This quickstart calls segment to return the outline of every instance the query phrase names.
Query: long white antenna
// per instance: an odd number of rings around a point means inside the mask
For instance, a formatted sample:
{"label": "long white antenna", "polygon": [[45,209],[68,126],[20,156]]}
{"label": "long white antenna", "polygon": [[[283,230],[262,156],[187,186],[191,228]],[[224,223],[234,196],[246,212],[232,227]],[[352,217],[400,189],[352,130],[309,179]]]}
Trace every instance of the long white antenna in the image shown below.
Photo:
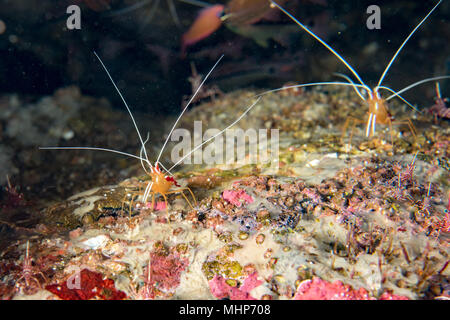
{"label": "long white antenna", "polygon": [[427,82],[450,78],[450,75],[446,75],[448,76],[440,76],[429,78],[424,79],[414,83],[396,92],[392,95],[385,99],[388,100],[389,100],[394,97],[414,87]]}
{"label": "long white antenna", "polygon": [[166,168],[162,163],[158,163],[164,171],[167,171],[165,172],[172,176],[174,175],[168,170]]}
{"label": "long white antenna", "polygon": [[260,96],[251,106],[247,108],[245,112],[237,119],[231,124],[227,127],[215,135],[211,137],[199,145],[197,146],[184,156],[173,165],[168,171],[170,171],[179,164],[185,159],[205,144],[220,135],[240,121],[251,109],[258,103],[261,98]]}
{"label": "long white antenna", "polygon": [[303,24],[288,12],[274,1],[270,0],[271,4],[277,7],[289,17],[304,30],[318,41],[323,45],[337,57],[355,76],[362,85],[366,86],[358,74],[343,57],[339,54],[330,46],[323,40],[309,29]]}
{"label": "long white antenna", "polygon": [[401,45],[392,58],[381,76],[377,85],[377,87],[379,87],[384,79],[393,62],[394,62],[396,58],[402,49],[411,37],[415,32],[425,21],[428,17],[439,5],[442,1],[443,0],[440,0],[431,10],[411,32]]}
{"label": "long white antenna", "polygon": [[338,85],[355,87],[362,88],[366,89],[369,93],[371,92],[370,88],[365,85],[355,84],[356,83],[338,82],[313,82],[315,83],[310,83],[295,85],[287,86],[279,88],[266,91],[261,93],[255,96],[261,96],[265,95],[269,93],[281,91],[291,89],[305,87],[313,86],[330,85]]}
{"label": "long white antenna", "polygon": [[173,132],[179,121],[185,112],[196,96],[202,87],[205,82],[208,78],[212,72],[220,62],[224,55],[222,55],[217,61],[205,77],[199,86],[186,105],[175,122],[164,143],[161,149],[157,159],[155,163],[155,165],[159,163],[160,158]]}
{"label": "long white antenna", "polygon": [[[356,85],[351,78],[346,75],[341,73],[335,72],[336,73],[332,73],[337,76],[345,79],[350,83],[351,83],[355,91],[360,98],[364,101],[367,99],[361,94],[361,93],[358,89]],[[371,94],[371,90],[369,90],[368,93],[369,97]],[[368,90],[368,89],[369,88],[365,89]]]}
{"label": "long white antenna", "polygon": [[[149,132],[147,132],[147,136],[146,140],[145,140],[143,145],[141,147],[139,155],[141,159],[141,165],[146,173],[149,174],[150,174],[146,168],[145,167],[144,163],[142,159],[143,156],[142,155],[145,149],[145,145],[149,140]],[[152,170],[151,166],[150,169],[151,170]]]}
{"label": "long white antenna", "polygon": [[143,148],[145,158],[150,165],[151,168],[152,166],[148,158],[147,153],[145,149],[145,145],[141,135],[134,118],[130,109],[122,94],[116,84],[105,65],[101,59],[95,51],[94,50],[94,54],[100,62],[102,66],[106,72],[108,76],[119,95],[127,109],[135,128],[140,140],[141,144]]}
{"label": "long white antenna", "polygon": [[150,167],[152,166],[149,160],[146,159],[132,154],[127,153],[112,149],[93,147],[39,147],[40,150],[85,150],[102,151],[114,153],[127,156],[130,157],[143,161],[149,165]]}
{"label": "long white antenna", "polygon": [[29,241],[27,241],[26,254],[26,259],[30,258],[29,257]]}
{"label": "long white antenna", "polygon": [[[397,92],[390,88],[386,86],[379,86],[378,89],[383,89],[387,90],[392,93],[399,98],[409,106],[416,111],[420,113],[423,113],[415,107],[409,102],[399,94]],[[387,99],[386,100],[387,102]]]}
{"label": "long white antenna", "polygon": [[151,183],[148,183],[143,196],[143,201],[141,202],[146,203],[152,189],[153,183],[153,181],[149,182]]}

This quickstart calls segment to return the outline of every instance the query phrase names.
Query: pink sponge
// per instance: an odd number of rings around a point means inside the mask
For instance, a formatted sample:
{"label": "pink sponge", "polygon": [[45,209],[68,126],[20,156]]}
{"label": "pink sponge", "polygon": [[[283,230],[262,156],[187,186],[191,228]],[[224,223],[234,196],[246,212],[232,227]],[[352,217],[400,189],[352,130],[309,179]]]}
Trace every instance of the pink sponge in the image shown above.
{"label": "pink sponge", "polygon": [[[345,285],[340,281],[336,281],[331,283],[316,277],[311,280],[306,280],[300,283],[294,298],[296,300],[375,300],[375,297],[370,297],[368,292],[363,287],[358,290],[354,290],[350,285]],[[408,300],[407,297],[400,296],[385,292],[380,296],[380,300]]]}
{"label": "pink sponge", "polygon": [[410,299],[404,296],[396,295],[389,292],[384,292],[379,298],[379,300],[408,300]]}
{"label": "pink sponge", "polygon": [[357,291],[352,289],[349,285],[344,285],[342,282],[338,281],[331,283],[315,277],[311,280],[306,280],[301,282],[294,297],[294,300],[368,300],[370,299],[367,291],[362,288]]}
{"label": "pink sponge", "polygon": [[225,190],[223,193],[223,198],[227,201],[238,207],[242,207],[241,206],[244,202],[251,203],[254,201],[252,197],[245,192],[245,190],[241,189],[239,190]]}

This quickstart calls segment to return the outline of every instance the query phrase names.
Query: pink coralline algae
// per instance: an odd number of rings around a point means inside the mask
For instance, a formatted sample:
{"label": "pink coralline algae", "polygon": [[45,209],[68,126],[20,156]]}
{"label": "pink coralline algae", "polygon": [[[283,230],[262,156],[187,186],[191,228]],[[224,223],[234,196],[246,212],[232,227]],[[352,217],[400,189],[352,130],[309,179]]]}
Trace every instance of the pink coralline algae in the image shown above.
{"label": "pink coralline algae", "polygon": [[[368,291],[363,288],[355,291],[351,286],[343,284],[341,281],[335,281],[331,283],[316,277],[311,280],[306,280],[301,282],[294,297],[294,300],[375,300],[376,298],[369,296]],[[380,297],[380,300],[408,300],[408,298],[401,296],[392,294],[388,292],[384,292]]]}
{"label": "pink coralline algae", "polygon": [[379,298],[379,300],[410,300],[407,297],[393,294],[389,292],[384,292]]}
{"label": "pink coralline algae", "polygon": [[254,201],[252,197],[245,192],[245,190],[241,189],[239,190],[225,190],[223,193],[223,198],[230,203],[238,207],[241,207],[245,202],[250,203]]}
{"label": "pink coralline algae", "polygon": [[209,281],[209,284],[211,292],[215,297],[219,299],[228,298],[231,300],[257,300],[250,295],[250,291],[255,288],[261,285],[263,281],[257,279],[258,277],[257,271],[245,279],[243,283],[239,288],[228,285],[223,277],[217,274],[213,279]]}
{"label": "pink coralline algae", "polygon": [[[153,252],[151,255],[151,272],[150,281],[149,285],[152,287],[156,286],[161,289],[167,292],[172,290],[179,286],[180,282],[181,273],[185,270],[189,263],[187,258],[181,258],[178,254],[173,254],[165,255],[158,252]],[[148,279],[148,268],[146,268],[145,273],[145,278]]]}

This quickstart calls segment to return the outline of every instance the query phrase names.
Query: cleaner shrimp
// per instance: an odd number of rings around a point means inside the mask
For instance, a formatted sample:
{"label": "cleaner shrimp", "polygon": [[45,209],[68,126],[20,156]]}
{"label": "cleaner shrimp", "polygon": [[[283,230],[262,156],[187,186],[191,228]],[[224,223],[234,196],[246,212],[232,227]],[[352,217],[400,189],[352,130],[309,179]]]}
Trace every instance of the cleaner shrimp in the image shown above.
{"label": "cleaner shrimp", "polygon": [[[155,199],[158,193],[163,197],[167,214],[168,212],[168,204],[167,195],[177,193],[182,195],[192,209],[194,208],[192,204],[183,192],[188,191],[192,197],[194,205],[197,206],[197,201],[192,190],[188,187],[180,187],[174,177],[171,171],[194,152],[220,135],[240,121],[259,101],[260,97],[255,100],[236,120],[224,129],[201,143],[191,150],[181,158],[168,169],[161,163],[161,157],[166,146],[172,134],[181,118],[196,97],[205,82],[224,56],[221,56],[210,70],[188,102],[185,106],[173,125],[153,165],[150,161],[145,146],[149,139],[149,135],[144,141],[130,108],[107,68],[97,53],[93,54],[96,56],[125,106],[136,130],[141,146],[139,156],[113,149],[94,147],[40,147],[41,150],[86,150],[110,152],[140,160],[143,169],[150,179],[146,186],[141,202],[145,204],[151,195],[151,207],[153,210],[155,203]],[[132,200],[130,206],[130,217],[132,208]],[[172,189],[175,187],[179,187],[178,189]]]}
{"label": "cleaner shrimp", "polygon": [[438,123],[437,119],[439,118],[446,119],[450,119],[450,108],[447,107],[449,100],[448,98],[443,98],[441,94],[439,82],[436,82],[436,93],[435,104],[428,109],[428,112],[434,116],[435,123]]}
{"label": "cleaner shrimp", "polygon": [[[29,255],[29,241],[27,241],[26,247],[26,251],[24,259],[22,266],[22,272],[20,277],[16,281],[16,288],[23,290],[27,292],[36,287],[40,289],[42,287],[40,282],[37,277],[39,274],[45,283],[47,280],[46,276],[38,269],[32,266],[32,259]],[[36,286],[33,286],[33,281]]]}
{"label": "cleaner shrimp", "polygon": [[[368,117],[366,127],[366,137],[374,136],[375,132],[376,124],[389,125],[392,145],[393,146],[392,123],[401,124],[407,124],[415,138],[416,136],[414,127],[410,119],[399,121],[393,118],[388,109],[388,101],[396,97],[400,99],[410,107],[419,112],[413,105],[401,96],[402,93],[424,83],[449,78],[449,75],[439,76],[424,79],[411,84],[401,90],[396,91],[382,84],[389,70],[399,54],[408,41],[416,31],[427,19],[440,4],[442,0],[437,3],[410,33],[397,50],[387,65],[374,88],[370,88],[361,78],[354,68],[338,53],[334,49],[297,19],[291,14],[273,0],[268,0],[271,2],[271,6],[276,7],[284,13],[305,31],[329,50],[347,67],[357,80],[359,84],[352,80],[349,76],[341,74],[336,74],[348,81],[346,82],[333,81],[325,82],[317,82],[288,86],[263,92],[259,96],[272,92],[310,86],[331,85],[349,86],[353,87],[356,93],[368,106]],[[349,116],[344,124],[342,132],[342,139],[351,121],[353,121],[349,144],[350,146],[353,133],[353,130],[357,123],[365,123],[365,121],[351,116]],[[380,88],[391,93],[389,97],[383,99],[380,93]]]}

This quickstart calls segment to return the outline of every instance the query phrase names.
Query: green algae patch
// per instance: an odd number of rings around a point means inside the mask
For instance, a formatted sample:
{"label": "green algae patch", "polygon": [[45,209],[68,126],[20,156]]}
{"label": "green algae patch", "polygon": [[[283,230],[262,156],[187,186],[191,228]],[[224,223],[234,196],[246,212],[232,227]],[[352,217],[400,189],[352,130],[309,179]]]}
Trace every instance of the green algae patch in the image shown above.
{"label": "green algae patch", "polygon": [[54,205],[45,210],[43,220],[45,224],[55,225],[62,228],[71,230],[83,225],[87,225],[96,222],[101,216],[116,215],[122,215],[123,206],[127,208],[128,201],[125,201],[126,197],[126,189],[122,187],[110,186],[112,187],[95,188],[78,194],[71,197],[67,200]]}
{"label": "green algae patch", "polygon": [[202,267],[202,270],[208,281],[213,279],[216,275],[220,275],[226,278],[236,279],[242,276],[243,274],[242,272],[243,270],[242,266],[236,261],[222,261],[216,260],[209,262],[205,262]]}

